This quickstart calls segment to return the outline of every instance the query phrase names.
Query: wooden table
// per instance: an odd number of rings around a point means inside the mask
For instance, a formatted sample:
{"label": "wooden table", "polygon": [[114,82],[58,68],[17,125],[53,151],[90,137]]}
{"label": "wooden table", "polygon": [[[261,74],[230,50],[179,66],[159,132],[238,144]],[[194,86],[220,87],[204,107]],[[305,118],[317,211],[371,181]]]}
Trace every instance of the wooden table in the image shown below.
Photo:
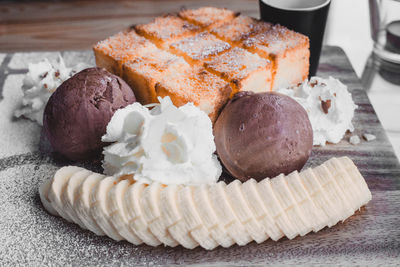
{"label": "wooden table", "polygon": [[228,7],[233,10],[238,11],[258,18],[258,0],[210,0],[206,2],[193,0],[174,0],[170,1],[156,0],[138,0],[130,1],[124,0],[108,1],[104,0],[92,1],[83,1],[64,1],[60,2],[48,1],[38,1],[23,3],[0,3],[0,52],[25,51],[45,51],[56,50],[89,49],[96,42],[134,24],[148,22],[156,16],[170,12],[175,12],[183,7],[197,7],[207,5],[221,7]]}

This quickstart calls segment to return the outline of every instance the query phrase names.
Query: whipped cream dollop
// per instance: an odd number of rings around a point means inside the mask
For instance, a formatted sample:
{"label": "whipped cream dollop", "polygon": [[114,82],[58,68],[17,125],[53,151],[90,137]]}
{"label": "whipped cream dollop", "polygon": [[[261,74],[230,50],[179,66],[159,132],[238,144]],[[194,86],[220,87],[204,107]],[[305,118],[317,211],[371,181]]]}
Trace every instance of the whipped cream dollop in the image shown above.
{"label": "whipped cream dollop", "polygon": [[297,87],[293,88],[287,88],[278,90],[277,92],[290,96],[303,106],[307,112],[313,129],[313,145],[319,145],[324,146],[326,142],[337,143],[342,139],[347,130],[352,132],[354,129],[352,122],[354,112],[357,107],[353,101],[351,95],[348,91],[346,86],[337,79],[330,77],[327,79],[316,77],[312,77],[309,81],[307,80]]}
{"label": "whipped cream dollop", "polygon": [[37,122],[38,124],[43,125],[43,113],[46,105],[51,95],[58,87],[62,83],[78,71],[82,70],[87,65],[81,63],[72,68],[67,68],[60,54],[56,62],[52,63],[46,58],[37,63],[30,63],[28,66],[28,72],[24,78],[22,87],[23,95],[21,107],[14,112],[15,117],[20,117],[22,116]]}
{"label": "whipped cream dollop", "polygon": [[118,177],[125,175],[133,174],[135,180],[146,183],[157,182],[164,184],[192,184],[215,183],[221,175],[222,168],[215,154],[215,146],[211,120],[205,113],[191,103],[178,107],[174,106],[169,97],[162,98],[158,97],[160,104],[152,104],[153,108],[149,110],[149,106],[143,106],[137,102],[116,111],[108,124],[106,133],[102,138],[102,142],[114,142],[103,149],[104,156],[103,167],[106,174]]}

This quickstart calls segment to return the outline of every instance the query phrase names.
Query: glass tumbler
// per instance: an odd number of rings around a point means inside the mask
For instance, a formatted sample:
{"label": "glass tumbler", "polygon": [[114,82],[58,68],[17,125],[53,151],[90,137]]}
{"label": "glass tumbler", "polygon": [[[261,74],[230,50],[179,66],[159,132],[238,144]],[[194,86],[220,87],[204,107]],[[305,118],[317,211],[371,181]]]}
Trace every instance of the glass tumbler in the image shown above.
{"label": "glass tumbler", "polygon": [[374,53],[382,60],[397,64],[400,64],[400,0],[369,0],[370,18],[371,34],[374,41]]}

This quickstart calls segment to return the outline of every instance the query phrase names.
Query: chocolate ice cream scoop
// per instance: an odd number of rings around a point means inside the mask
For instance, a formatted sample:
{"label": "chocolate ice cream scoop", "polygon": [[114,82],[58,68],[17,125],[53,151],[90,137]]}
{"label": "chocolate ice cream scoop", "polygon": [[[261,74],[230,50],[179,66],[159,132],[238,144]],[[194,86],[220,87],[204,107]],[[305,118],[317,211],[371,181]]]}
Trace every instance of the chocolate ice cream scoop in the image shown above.
{"label": "chocolate ice cream scoop", "polygon": [[252,178],[259,180],[268,177],[272,178],[282,173],[287,174],[295,170],[300,170],[309,158],[313,142],[313,131],[307,114],[303,107],[290,97],[281,94],[270,92],[266,93],[238,92],[225,107],[218,118],[214,127],[214,132],[217,151],[219,157],[226,169],[235,177],[243,181]]}
{"label": "chocolate ice cream scoop", "polygon": [[110,73],[104,69],[98,68],[88,68],[76,74],[60,85],[50,98],[46,106],[44,113],[43,122],[44,130],[54,150],[59,153],[72,160],[81,160],[100,155],[101,150],[104,145],[101,141],[101,137],[105,134],[107,125],[115,111],[128,105],[136,101],[133,91],[121,78]]}

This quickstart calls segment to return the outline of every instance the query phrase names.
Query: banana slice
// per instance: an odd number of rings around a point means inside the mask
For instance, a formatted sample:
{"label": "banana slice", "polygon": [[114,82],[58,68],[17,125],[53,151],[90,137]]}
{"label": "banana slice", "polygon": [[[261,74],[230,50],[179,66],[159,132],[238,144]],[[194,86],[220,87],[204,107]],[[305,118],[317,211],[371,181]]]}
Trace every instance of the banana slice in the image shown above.
{"label": "banana slice", "polygon": [[303,211],[305,217],[309,219],[308,222],[312,228],[315,233],[320,230],[326,226],[329,219],[325,213],[321,210],[316,207],[314,203],[311,199],[300,179],[300,177],[297,171],[295,171],[286,176],[286,180],[288,187],[292,194],[295,200],[299,207],[299,209]]}
{"label": "banana slice", "polygon": [[[337,158],[332,158],[324,164],[328,169],[341,187],[347,189],[348,193],[348,198],[351,202],[353,204],[352,208],[357,208],[361,206],[364,200],[363,193],[361,190],[365,187],[357,183],[356,179],[352,179],[350,175]],[[357,178],[357,175],[353,176]]]}
{"label": "banana slice", "polygon": [[140,203],[142,207],[143,217],[146,221],[150,230],[153,234],[159,240],[164,244],[168,246],[174,247],[180,244],[170,235],[164,222],[161,218],[160,203],[160,192],[163,188],[160,183],[153,183],[146,187],[143,192],[141,198]]}
{"label": "banana slice", "polygon": [[303,236],[308,233],[312,230],[312,222],[308,220],[298,206],[292,194],[289,189],[285,180],[285,176],[282,174],[270,180],[269,180],[273,191],[289,219],[295,225],[301,236]]}
{"label": "banana slice", "polygon": [[355,210],[353,210],[349,201],[343,191],[338,185],[335,179],[330,174],[328,170],[323,164],[313,169],[313,172],[320,183],[325,193],[338,208],[340,208],[339,220],[343,221],[347,218],[354,214]]}
{"label": "banana slice", "polygon": [[77,224],[83,229],[87,229],[84,224],[79,218],[74,208],[74,204],[76,200],[76,197],[79,197],[76,192],[77,191],[79,190],[82,183],[88,176],[92,174],[92,172],[84,169],[73,174],[69,180],[68,180],[66,188],[62,194],[61,197],[61,201],[63,204],[65,213]]}
{"label": "banana slice", "polygon": [[362,176],[358,169],[351,159],[347,157],[343,157],[339,159],[337,159],[337,163],[341,165],[341,168],[345,170],[349,175],[356,187],[358,187],[360,191],[361,195],[360,207],[368,203],[372,198],[371,192],[368,188],[368,186],[365,180]]}
{"label": "banana slice", "polygon": [[[182,214],[183,219],[193,239],[197,241],[202,247],[208,250],[211,250],[218,246],[218,244],[211,236],[208,230],[204,225],[205,225],[196,208],[193,198],[193,186],[188,186],[179,189],[177,199],[178,197],[178,205],[177,205],[180,209],[180,214]],[[170,188],[169,187],[165,191]]]}
{"label": "banana slice", "polygon": [[241,188],[244,197],[251,211],[254,215],[257,221],[265,227],[265,232],[271,239],[275,241],[279,239],[284,235],[273,216],[275,212],[269,207],[265,206],[264,201],[261,197],[261,195],[258,189],[258,184],[253,178],[243,183]]}
{"label": "banana slice", "polygon": [[181,188],[181,186],[171,186],[172,188],[167,190],[170,186],[168,186],[162,190],[162,194],[160,204],[161,208],[162,218],[168,226],[168,231],[174,239],[180,243],[183,247],[192,249],[198,246],[199,244],[190,234],[188,226],[183,219],[178,205],[177,196],[177,190]]}
{"label": "banana slice", "polygon": [[235,214],[239,220],[254,241],[255,240],[258,243],[262,243],[270,237],[266,233],[266,229],[263,224],[259,223],[256,219],[245,199],[241,189],[242,183],[238,180],[236,180],[227,185],[226,189],[226,193],[232,208],[234,210]]}
{"label": "banana slice", "polygon": [[48,198],[48,193],[51,186],[51,184],[53,181],[53,179],[48,179],[50,180],[46,180],[39,188],[39,195],[42,203],[46,210],[51,214],[55,216],[59,216],[58,212],[54,209],[49,199]]}
{"label": "banana slice", "polygon": [[122,180],[114,186],[111,189],[108,194],[109,201],[108,205],[110,216],[110,220],[113,225],[119,234],[125,239],[129,242],[138,245],[142,244],[143,242],[137,235],[129,226],[129,223],[127,217],[127,212],[125,208],[124,201],[124,197],[129,187],[133,181],[129,180]]}
{"label": "banana slice", "polygon": [[287,238],[292,239],[296,237],[300,233],[300,229],[297,225],[298,222],[294,222],[290,220],[289,216],[287,215],[280,202],[277,198],[273,189],[272,189],[270,180],[271,179],[267,178],[258,183],[257,188],[259,190],[260,196],[263,201],[265,206],[268,210],[268,212],[272,217],[281,230]]}
{"label": "banana slice", "polygon": [[145,244],[152,246],[157,246],[162,243],[149,231],[147,223],[143,215],[142,208],[140,204],[140,198],[141,200],[143,190],[149,185],[137,182],[130,186],[125,194],[124,204],[124,208],[127,212],[127,217],[130,227],[138,236]]}
{"label": "banana slice", "polygon": [[332,199],[326,194],[320,183],[313,172],[310,168],[303,171],[299,174],[300,180],[304,186],[309,195],[316,207],[328,217],[328,221],[326,222],[326,226],[330,227],[336,224],[340,220],[341,214],[341,208],[336,206]]}
{"label": "banana slice", "polygon": [[246,244],[252,241],[250,236],[237,218],[230,204],[225,192],[226,190],[226,184],[223,182],[219,182],[213,186],[208,187],[211,205],[214,209],[219,221],[220,226],[227,229],[227,232],[237,244],[241,246]]}
{"label": "banana slice", "polygon": [[105,176],[97,173],[93,173],[86,178],[81,184],[76,193],[74,205],[74,209],[77,216],[85,226],[89,230],[100,236],[105,235],[104,231],[99,227],[97,223],[93,218],[91,214],[90,195],[92,190],[101,180],[105,178]]}
{"label": "banana slice", "polygon": [[193,197],[196,208],[201,218],[204,223],[204,225],[208,230],[215,241],[220,245],[224,247],[229,247],[235,243],[233,239],[230,237],[225,228],[221,227],[219,223],[219,220],[213,208],[209,197],[208,190],[209,185],[201,185],[193,187]]}
{"label": "banana slice", "polygon": [[48,193],[48,197],[53,207],[59,215],[71,223],[73,221],[64,210],[63,204],[61,200],[61,196],[65,189],[66,189],[67,183],[71,176],[75,173],[83,169],[83,168],[72,166],[67,166],[69,167],[64,167],[57,171],[54,177],[52,182]]}
{"label": "banana slice", "polygon": [[343,192],[349,204],[354,211],[359,207],[360,201],[362,198],[361,193],[358,187],[356,187],[351,178],[350,178],[345,170],[342,170],[341,165],[336,163],[337,158],[333,158],[323,164],[327,169],[332,177],[337,183],[339,187]]}
{"label": "banana slice", "polygon": [[90,195],[90,203],[91,207],[90,211],[93,218],[104,232],[108,236],[116,241],[120,241],[124,239],[117,231],[114,227],[110,221],[110,216],[108,206],[108,193],[110,190],[118,181],[115,177],[106,177],[99,182],[93,189]]}

